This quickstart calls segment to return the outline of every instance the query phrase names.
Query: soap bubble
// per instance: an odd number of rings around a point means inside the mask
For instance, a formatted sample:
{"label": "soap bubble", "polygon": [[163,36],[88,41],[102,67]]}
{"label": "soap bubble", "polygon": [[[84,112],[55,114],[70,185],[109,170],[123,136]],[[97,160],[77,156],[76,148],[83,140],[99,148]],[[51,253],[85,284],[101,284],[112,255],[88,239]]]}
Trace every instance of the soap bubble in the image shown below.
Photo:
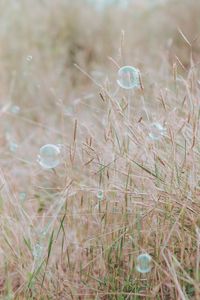
{"label": "soap bubble", "polygon": [[20,191],[19,196],[20,201],[22,201],[23,202],[26,198],[26,192],[21,192]]}
{"label": "soap bubble", "polygon": [[9,150],[14,153],[15,152],[17,151],[18,147],[19,147],[17,143],[10,141],[9,144]]}
{"label": "soap bubble", "polygon": [[43,246],[38,243],[34,246],[32,253],[33,257],[36,259],[40,259],[42,257],[43,251]]}
{"label": "soap bubble", "polygon": [[152,267],[152,258],[149,254],[145,253],[142,254],[141,254],[137,257],[136,264],[136,270],[140,273],[144,274],[150,272]]}
{"label": "soap bubble", "polygon": [[164,135],[165,137],[166,132],[166,128],[163,127],[160,123],[156,122],[155,122],[151,124],[150,127],[149,138],[152,140],[158,140],[162,138]]}
{"label": "soap bubble", "polygon": [[8,131],[7,130],[5,137],[7,141],[9,150],[14,153],[18,150],[19,146],[13,139]]}
{"label": "soap bubble", "polygon": [[20,111],[20,107],[16,105],[12,105],[14,106],[11,106],[10,111],[12,114],[18,114]]}
{"label": "soap bubble", "polygon": [[124,66],[120,68],[118,72],[118,77],[117,82],[120,87],[124,89],[132,89],[140,87],[139,70],[131,66]]}
{"label": "soap bubble", "polygon": [[31,62],[33,58],[32,55],[28,55],[26,58],[27,63],[28,62]]}
{"label": "soap bubble", "polygon": [[126,213],[129,214],[131,214],[132,213],[132,209],[129,207],[126,208]]}
{"label": "soap bubble", "polygon": [[104,194],[102,190],[100,190],[97,192],[97,196],[98,200],[103,200]]}
{"label": "soap bubble", "polygon": [[57,145],[51,144],[46,144],[40,148],[40,151],[38,157],[38,162],[41,166],[41,167],[45,169],[49,169],[56,168],[60,163],[60,156],[61,154],[60,149]]}
{"label": "soap bubble", "polygon": [[48,232],[48,228],[45,229],[40,232],[42,233],[40,233],[42,238],[45,238],[47,236]]}

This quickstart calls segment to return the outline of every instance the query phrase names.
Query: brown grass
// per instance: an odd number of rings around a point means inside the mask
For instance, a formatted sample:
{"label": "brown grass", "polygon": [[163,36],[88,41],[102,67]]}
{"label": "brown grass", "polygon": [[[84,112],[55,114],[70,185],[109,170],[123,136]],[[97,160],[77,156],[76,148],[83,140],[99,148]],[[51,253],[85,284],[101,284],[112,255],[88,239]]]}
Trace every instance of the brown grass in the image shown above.
{"label": "brown grass", "polygon": [[[0,299],[118,299],[200,299],[200,202],[200,186],[199,109],[200,105],[199,56],[199,18],[200,4],[195,0],[169,1],[163,5],[147,8],[146,2],[132,3],[126,11],[111,6],[102,14],[82,1],[52,0],[29,0],[14,1],[1,0],[0,5],[0,78],[1,120],[0,143],[1,147],[0,174]],[[63,144],[62,164],[53,171],[42,170],[36,161],[39,148],[46,143]],[[117,88],[116,75],[119,67],[126,64],[136,66],[141,71],[141,88],[130,93]],[[148,252],[153,258],[153,270],[145,276],[138,273],[135,268],[136,257],[143,251]],[[152,141],[148,139],[149,126],[152,121],[160,122],[167,130],[166,136],[159,141]],[[22,108],[17,115],[9,111],[14,104]],[[96,196],[99,189],[103,190],[104,198],[100,202]],[[15,152],[9,151],[12,142],[19,144]],[[127,118],[127,105],[131,116]],[[38,257],[33,255],[38,249]]]}

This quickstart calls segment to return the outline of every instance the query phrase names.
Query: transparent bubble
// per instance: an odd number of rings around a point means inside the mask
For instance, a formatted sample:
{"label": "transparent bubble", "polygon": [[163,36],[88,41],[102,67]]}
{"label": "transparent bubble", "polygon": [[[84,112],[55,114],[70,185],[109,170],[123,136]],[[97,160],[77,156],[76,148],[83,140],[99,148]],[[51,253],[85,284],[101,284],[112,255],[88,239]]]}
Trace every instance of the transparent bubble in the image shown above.
{"label": "transparent bubble", "polygon": [[14,153],[15,152],[17,151],[18,147],[19,147],[17,143],[10,141],[9,143],[9,147],[10,151]]}
{"label": "transparent bubble", "polygon": [[140,87],[139,70],[131,66],[123,66],[123,67],[119,69],[118,73],[118,77],[117,82],[120,87],[124,89],[132,89]]}
{"label": "transparent bubble", "polygon": [[102,190],[100,190],[97,192],[97,196],[98,200],[103,200],[104,196],[104,194]]}
{"label": "transparent bubble", "polygon": [[42,257],[43,251],[43,246],[38,243],[34,246],[32,253],[34,258],[36,259],[40,259]]}
{"label": "transparent bubble", "polygon": [[48,233],[48,228],[41,231],[41,237],[44,238],[45,238]]}
{"label": "transparent bubble", "polygon": [[16,105],[12,105],[14,106],[11,106],[10,111],[12,114],[18,114],[20,111],[20,107]]}
{"label": "transparent bubble", "polygon": [[128,206],[126,210],[127,214],[131,214],[132,213],[132,209],[129,207]]}
{"label": "transparent bubble", "polygon": [[144,274],[150,272],[152,268],[152,258],[149,254],[145,253],[141,254],[137,257],[136,262],[136,270],[140,273]]}
{"label": "transparent bubble", "polygon": [[26,198],[26,193],[24,192],[20,192],[19,195],[19,200],[23,202]]}
{"label": "transparent bubble", "polygon": [[32,55],[28,55],[26,58],[27,63],[28,62],[31,62],[33,58]]}
{"label": "transparent bubble", "polygon": [[150,127],[149,132],[150,130],[149,134],[149,138],[152,140],[158,140],[162,138],[164,135],[165,137],[166,132],[166,128],[163,127],[160,123],[156,122],[155,122],[151,124]]}
{"label": "transparent bubble", "polygon": [[56,168],[60,163],[60,159],[61,153],[60,148],[56,145],[52,144],[48,144],[41,147],[40,150],[38,157],[38,162],[41,166],[41,167],[45,169],[49,169]]}
{"label": "transparent bubble", "polygon": [[46,238],[50,230],[51,223],[50,223],[46,225],[41,229],[41,226],[39,226],[38,233],[39,237],[42,239]]}

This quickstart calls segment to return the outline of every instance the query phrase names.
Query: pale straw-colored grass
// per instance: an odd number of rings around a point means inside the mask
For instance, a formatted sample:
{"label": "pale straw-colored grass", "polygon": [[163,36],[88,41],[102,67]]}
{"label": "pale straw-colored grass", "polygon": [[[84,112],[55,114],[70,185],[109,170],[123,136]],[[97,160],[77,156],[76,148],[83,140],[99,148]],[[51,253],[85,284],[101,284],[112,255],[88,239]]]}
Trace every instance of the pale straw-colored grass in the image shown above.
{"label": "pale straw-colored grass", "polygon": [[[132,3],[127,11],[112,7],[102,14],[82,1],[52,0],[45,1],[29,0],[14,1],[1,0],[0,5],[0,71],[1,87],[0,91],[1,107],[0,212],[0,299],[167,299],[200,299],[200,230],[200,193],[199,100],[200,91],[199,68],[199,5],[196,0],[169,1],[165,4],[151,7]],[[54,170],[42,170],[36,160],[40,147],[47,143],[62,144],[62,164]],[[119,67],[128,64],[138,68],[141,72],[140,87],[133,91],[124,91],[117,86],[116,75]],[[153,264],[151,272],[140,276],[135,267],[136,259],[143,251],[151,255]],[[158,141],[149,140],[149,130],[151,122],[158,122],[167,129],[163,138]],[[15,114],[9,110],[15,104],[22,110]],[[19,145],[15,152],[10,151],[10,141]],[[98,191],[103,191],[103,199],[98,199]]]}

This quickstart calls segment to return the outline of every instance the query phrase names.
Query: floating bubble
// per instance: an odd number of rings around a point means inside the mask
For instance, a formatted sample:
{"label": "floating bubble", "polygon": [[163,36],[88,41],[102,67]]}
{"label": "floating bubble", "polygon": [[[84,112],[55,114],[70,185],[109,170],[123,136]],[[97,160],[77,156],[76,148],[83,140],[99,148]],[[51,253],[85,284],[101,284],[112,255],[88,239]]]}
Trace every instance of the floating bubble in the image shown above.
{"label": "floating bubble", "polygon": [[26,58],[27,63],[28,62],[31,62],[33,58],[32,55],[28,55]]}
{"label": "floating bubble", "polygon": [[103,200],[104,196],[104,194],[102,190],[100,190],[97,192],[97,196],[98,200]]}
{"label": "floating bubble", "polygon": [[7,131],[5,137],[7,141],[9,150],[14,153],[15,152],[16,152],[19,146],[15,141],[14,143],[14,141],[9,132],[10,131]]}
{"label": "floating bubble", "polygon": [[124,89],[132,89],[140,87],[140,83],[139,74],[140,74],[139,70],[131,66],[124,66],[120,68],[118,72],[118,77],[117,82],[120,87]]}
{"label": "floating bubble", "polygon": [[152,258],[149,254],[145,253],[142,254],[141,254],[137,257],[136,264],[136,270],[140,273],[144,274],[150,272],[152,268]]}
{"label": "floating bubble", "polygon": [[9,143],[9,147],[10,151],[14,153],[15,152],[17,151],[18,147],[19,147],[17,143],[10,141]]}
{"label": "floating bubble", "polygon": [[40,151],[38,157],[38,162],[41,166],[41,167],[45,169],[49,169],[56,168],[60,163],[60,159],[61,153],[60,149],[57,145],[51,144],[46,144],[40,148]]}
{"label": "floating bubble", "polygon": [[24,192],[20,192],[19,195],[19,200],[23,202],[26,198],[26,193]]}
{"label": "floating bubble", "polygon": [[155,122],[151,124],[150,127],[149,138],[152,140],[158,140],[162,138],[164,135],[165,137],[166,132],[166,128],[163,127],[160,123],[156,122]]}
{"label": "floating bubble", "polygon": [[48,232],[48,228],[47,228],[41,231],[41,237],[44,238],[47,236]]}
{"label": "floating bubble", "polygon": [[43,251],[43,246],[38,243],[34,246],[32,253],[34,258],[36,259],[40,259],[42,257]]}
{"label": "floating bubble", "polygon": [[12,107],[11,105],[10,112],[14,114],[18,114],[20,111],[20,107],[16,105],[13,105]]}
{"label": "floating bubble", "polygon": [[132,213],[132,209],[129,207],[126,208],[126,213],[129,214],[131,214]]}
{"label": "floating bubble", "polygon": [[38,231],[37,229],[38,234],[41,239],[46,238],[50,230],[51,224],[52,223],[50,223],[46,224],[41,230],[41,226],[39,226]]}

